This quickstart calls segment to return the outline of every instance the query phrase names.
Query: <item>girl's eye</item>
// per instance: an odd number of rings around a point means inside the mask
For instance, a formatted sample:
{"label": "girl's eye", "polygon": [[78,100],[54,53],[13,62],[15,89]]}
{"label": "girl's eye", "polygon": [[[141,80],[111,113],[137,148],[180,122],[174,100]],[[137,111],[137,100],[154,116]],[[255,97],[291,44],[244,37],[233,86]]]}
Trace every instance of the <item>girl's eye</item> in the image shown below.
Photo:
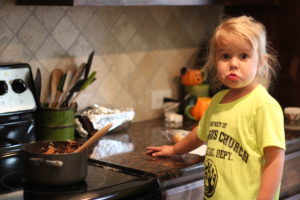
{"label": "girl's eye", "polygon": [[229,59],[230,58],[229,54],[222,54],[222,58],[225,59]]}
{"label": "girl's eye", "polygon": [[247,59],[249,56],[246,54],[244,53],[240,55],[240,58],[243,59]]}

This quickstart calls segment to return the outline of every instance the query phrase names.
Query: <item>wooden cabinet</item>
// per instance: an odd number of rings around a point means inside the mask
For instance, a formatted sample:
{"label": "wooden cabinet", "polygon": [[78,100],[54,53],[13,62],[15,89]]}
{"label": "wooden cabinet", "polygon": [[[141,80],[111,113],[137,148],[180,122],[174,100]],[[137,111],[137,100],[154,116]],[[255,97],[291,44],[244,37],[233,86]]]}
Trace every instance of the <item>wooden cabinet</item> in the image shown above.
{"label": "wooden cabinet", "polygon": [[73,6],[73,0],[16,0],[16,4],[19,5],[41,5],[58,6]]}
{"label": "wooden cabinet", "polygon": [[[273,48],[277,51],[280,67],[277,79],[273,82],[275,83],[271,93],[279,102],[283,108],[290,106],[300,106],[300,30],[299,26],[300,14],[299,9],[300,5],[300,1],[296,0],[291,0],[287,1],[283,0],[273,1],[263,0],[263,4],[243,5],[242,1],[246,4],[246,0],[237,1],[231,0],[224,0],[225,4],[224,11],[226,15],[232,16],[236,16],[244,14],[252,16],[259,21],[260,21],[266,26],[268,39],[272,45]],[[232,1],[241,3],[230,4]]]}
{"label": "wooden cabinet", "polygon": [[114,5],[114,6],[118,5],[120,6],[125,5],[123,6],[138,5],[150,5],[148,6],[155,5],[193,5],[197,6],[202,5],[221,4],[228,5],[268,5],[277,4],[279,0],[17,0],[17,5],[65,5],[69,6],[84,5],[107,6]]}
{"label": "wooden cabinet", "polygon": [[279,4],[279,0],[223,0],[223,4],[226,6],[239,5],[277,5]]}
{"label": "wooden cabinet", "polygon": [[19,5],[55,5],[62,6],[60,5],[69,6],[161,6],[182,6],[186,5],[193,6],[210,5],[215,4],[222,4],[222,0],[16,0],[18,6]]}

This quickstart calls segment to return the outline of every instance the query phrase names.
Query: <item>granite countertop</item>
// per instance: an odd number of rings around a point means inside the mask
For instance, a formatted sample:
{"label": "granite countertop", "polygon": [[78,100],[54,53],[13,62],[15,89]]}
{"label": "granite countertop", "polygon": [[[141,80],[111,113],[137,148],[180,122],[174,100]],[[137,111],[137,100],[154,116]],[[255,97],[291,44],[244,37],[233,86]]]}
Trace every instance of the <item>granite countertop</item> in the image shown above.
{"label": "granite countertop", "polygon": [[[161,181],[167,180],[182,176],[192,171],[200,171],[199,167],[202,167],[198,164],[203,162],[204,158],[205,157],[193,154],[188,154],[181,156],[177,156],[165,158],[154,158],[146,154],[146,147],[151,146],[170,145],[173,143],[169,141],[162,135],[161,130],[171,129],[164,126],[164,121],[160,119],[157,120],[154,120],[136,123],[132,123],[127,130],[115,133],[109,133],[101,139],[95,147],[90,150],[90,157],[106,162],[123,166],[139,170],[156,175],[159,179]],[[192,129],[192,126],[196,125],[196,122],[189,122],[185,122],[182,129],[188,130]]]}
{"label": "granite countertop", "polygon": [[[157,176],[160,181],[165,181],[184,176],[184,175],[196,172],[200,172],[203,165],[204,158],[205,157],[193,154],[187,154],[182,156],[178,156],[161,158],[154,158],[146,154],[146,146],[152,146],[169,145],[173,144],[162,135],[161,131],[169,129],[164,126],[164,122],[161,118],[157,120],[154,120],[136,123],[132,123],[128,129],[124,131],[113,133],[109,133],[100,140],[90,151],[90,157],[106,162],[131,168],[143,171]],[[287,149],[288,149],[287,153],[295,151],[295,148],[290,148],[291,146],[296,147],[300,146],[300,131],[294,131],[286,130]],[[198,122],[186,121],[180,129],[191,130],[193,126],[197,125]]]}

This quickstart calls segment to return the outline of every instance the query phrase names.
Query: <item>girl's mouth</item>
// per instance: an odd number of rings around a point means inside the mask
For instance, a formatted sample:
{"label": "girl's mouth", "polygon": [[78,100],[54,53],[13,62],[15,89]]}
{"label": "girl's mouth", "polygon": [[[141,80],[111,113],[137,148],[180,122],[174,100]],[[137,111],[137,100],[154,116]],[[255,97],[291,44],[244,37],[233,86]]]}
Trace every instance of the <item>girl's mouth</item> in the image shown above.
{"label": "girl's mouth", "polygon": [[230,80],[237,80],[238,78],[238,76],[236,74],[232,73],[231,73],[226,77]]}

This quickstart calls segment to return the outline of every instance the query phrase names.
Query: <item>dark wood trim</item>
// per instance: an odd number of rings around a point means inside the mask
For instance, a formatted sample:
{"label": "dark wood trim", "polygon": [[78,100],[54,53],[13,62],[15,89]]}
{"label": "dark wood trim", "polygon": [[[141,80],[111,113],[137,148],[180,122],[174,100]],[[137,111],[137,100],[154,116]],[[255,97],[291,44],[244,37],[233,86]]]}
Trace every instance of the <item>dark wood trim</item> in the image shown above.
{"label": "dark wood trim", "polygon": [[30,6],[34,5],[39,6],[73,6],[73,0],[16,0],[16,5],[26,5]]}
{"label": "dark wood trim", "polygon": [[224,2],[221,0],[16,0],[16,4],[19,5],[45,5],[66,6],[195,6],[221,4]]}

